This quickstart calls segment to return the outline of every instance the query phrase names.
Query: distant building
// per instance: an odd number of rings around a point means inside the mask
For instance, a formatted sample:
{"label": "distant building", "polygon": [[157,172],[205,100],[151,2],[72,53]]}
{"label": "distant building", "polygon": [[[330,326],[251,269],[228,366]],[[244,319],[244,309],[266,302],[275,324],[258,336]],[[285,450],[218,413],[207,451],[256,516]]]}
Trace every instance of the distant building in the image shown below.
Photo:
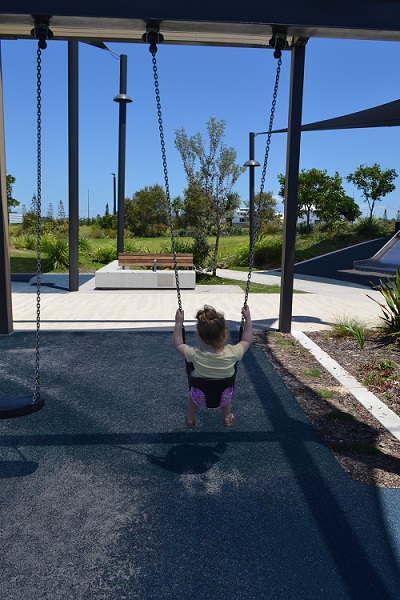
{"label": "distant building", "polygon": [[245,207],[244,208],[240,208],[235,211],[232,218],[232,225],[235,226],[240,226],[244,227],[248,225],[249,223],[249,209]]}
{"label": "distant building", "polygon": [[21,224],[23,221],[23,215],[20,213],[11,213],[13,212],[9,213],[9,223],[12,224]]}

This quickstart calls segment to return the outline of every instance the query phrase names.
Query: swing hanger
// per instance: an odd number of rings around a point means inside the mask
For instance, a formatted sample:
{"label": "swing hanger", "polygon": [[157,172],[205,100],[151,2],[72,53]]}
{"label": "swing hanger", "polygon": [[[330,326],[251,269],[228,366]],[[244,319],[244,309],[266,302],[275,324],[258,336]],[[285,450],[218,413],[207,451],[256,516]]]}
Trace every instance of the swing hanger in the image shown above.
{"label": "swing hanger", "polygon": [[159,21],[148,21],[146,24],[146,32],[142,35],[142,39],[144,42],[149,44],[149,51],[154,55],[157,51],[157,44],[164,42],[164,36],[159,32],[160,26]]}
{"label": "swing hanger", "polygon": [[286,33],[280,32],[276,32],[273,36],[269,41],[270,46],[275,49],[273,56],[277,59],[281,58],[282,50],[286,50],[289,46]]}
{"label": "swing hanger", "polygon": [[49,40],[53,37],[53,33],[49,26],[49,17],[43,16],[36,16],[35,19],[35,25],[31,32],[32,37],[38,40],[39,49],[43,50],[47,48],[47,40]]}

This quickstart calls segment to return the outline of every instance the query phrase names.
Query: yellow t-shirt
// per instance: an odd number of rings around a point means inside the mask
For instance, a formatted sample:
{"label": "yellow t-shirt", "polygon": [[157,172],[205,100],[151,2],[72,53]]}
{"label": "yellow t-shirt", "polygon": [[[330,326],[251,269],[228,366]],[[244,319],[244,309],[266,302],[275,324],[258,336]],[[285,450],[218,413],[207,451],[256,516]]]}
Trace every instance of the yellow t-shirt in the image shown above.
{"label": "yellow t-shirt", "polygon": [[219,379],[231,377],[234,373],[234,364],[243,358],[244,350],[240,343],[235,345],[228,345],[219,353],[215,354],[203,349],[186,346],[184,354],[186,361],[193,363],[195,369],[192,376],[198,377],[215,379]]}

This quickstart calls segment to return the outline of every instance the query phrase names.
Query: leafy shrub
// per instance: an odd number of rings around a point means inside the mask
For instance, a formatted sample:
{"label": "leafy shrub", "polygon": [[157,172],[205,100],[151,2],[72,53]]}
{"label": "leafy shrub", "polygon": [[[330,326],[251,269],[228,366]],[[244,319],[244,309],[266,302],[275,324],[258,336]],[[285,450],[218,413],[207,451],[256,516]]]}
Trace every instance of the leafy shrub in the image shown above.
{"label": "leafy shrub", "polygon": [[[236,225],[231,225],[233,226],[228,226],[223,228],[222,233],[223,235],[230,236],[240,236],[245,234],[246,228]],[[247,231],[248,233],[248,228]]]}
{"label": "leafy shrub", "polygon": [[141,250],[139,250],[137,245],[132,238],[129,238],[124,240],[124,252],[131,253],[137,253]]}
{"label": "leafy shrub", "polygon": [[200,270],[206,266],[209,256],[211,247],[208,242],[208,238],[207,234],[205,230],[197,229],[194,235],[194,240],[192,248],[193,254],[193,260],[196,270]]}
{"label": "leafy shrub", "polygon": [[79,236],[78,244],[79,252],[83,254],[88,254],[88,256],[91,252],[91,246],[90,242],[88,238],[83,236]]}
{"label": "leafy shrub", "polygon": [[[282,250],[282,239],[279,237],[267,237],[263,234],[257,238],[255,245],[254,258],[254,266],[259,267],[263,267],[261,266],[276,264],[280,262]],[[238,266],[248,266],[250,261],[250,245],[249,243],[242,246],[236,256],[233,262],[233,265]]]}
{"label": "leafy shrub", "polygon": [[352,329],[357,329],[362,330],[366,333],[367,326],[364,322],[360,321],[355,321],[355,319],[349,318],[345,316],[341,317],[338,317],[335,321],[331,323],[331,329],[328,334],[332,337],[348,337],[352,336],[355,337],[353,333],[352,334]]}
{"label": "leafy shrub", "polygon": [[[187,241],[179,240],[181,239],[177,238],[175,240],[175,249],[177,253],[192,253],[193,248],[193,244],[191,242]],[[163,253],[170,254],[172,253],[172,244],[170,241],[169,243],[163,244],[161,248],[161,252]]]}
{"label": "leafy shrub", "polygon": [[117,248],[116,243],[112,244],[108,244],[102,247],[97,248],[94,253],[94,260],[103,263],[109,263],[117,259]]}
{"label": "leafy shrub", "polygon": [[301,235],[306,235],[311,234],[315,227],[316,226],[312,223],[309,223],[307,232],[307,224],[303,222],[299,223],[298,223],[296,227],[297,232]]}
{"label": "leafy shrub", "polygon": [[400,336],[400,269],[397,267],[395,278],[390,278],[386,281],[380,280],[376,289],[378,289],[385,299],[386,305],[383,304],[373,299],[376,302],[381,306],[384,315],[380,317],[383,323],[380,328],[382,330],[386,333],[397,336]]}
{"label": "leafy shrub", "polygon": [[355,338],[359,345],[360,349],[363,349],[365,345],[365,339],[366,327],[354,320],[352,320],[349,325],[345,327],[349,334]]}
{"label": "leafy shrub", "polygon": [[390,222],[379,219],[372,217],[372,219],[367,218],[361,219],[354,225],[354,230],[358,233],[362,235],[370,236],[380,238],[391,234],[391,226]]}
{"label": "leafy shrub", "polygon": [[353,225],[347,221],[341,219],[326,223],[322,223],[318,225],[320,232],[326,232],[330,237],[334,237],[341,234],[350,233],[353,229]]}
{"label": "leafy shrub", "polygon": [[106,234],[104,230],[100,229],[97,225],[93,225],[91,229],[90,237],[93,239],[104,239],[106,236]]}
{"label": "leafy shrub", "polygon": [[116,227],[116,216],[112,215],[113,214],[109,214],[101,217],[97,219],[97,223],[100,228],[105,230],[110,229],[115,229]]}
{"label": "leafy shrub", "polygon": [[56,236],[52,233],[46,233],[41,236],[41,249],[43,252],[50,253],[52,248],[56,242],[57,240]]}
{"label": "leafy shrub", "polygon": [[283,229],[283,223],[277,220],[275,221],[269,221],[263,224],[262,227],[262,232],[265,234],[270,235],[274,235],[281,234]]}
{"label": "leafy shrub", "polygon": [[[178,239],[175,239],[175,249],[177,253],[192,253],[194,265],[197,271],[205,267],[210,251],[210,247],[208,240],[207,233],[197,228],[193,233],[193,242],[186,241]],[[172,253],[172,244],[170,243],[162,246],[162,252],[168,253]]]}
{"label": "leafy shrub", "polygon": [[48,238],[43,240],[42,249],[48,256],[51,266],[51,270],[62,270],[69,267],[69,246],[67,241],[62,239],[55,240],[51,240],[50,235]]}
{"label": "leafy shrub", "polygon": [[28,234],[23,234],[13,238],[13,246],[17,249],[21,249],[36,250],[36,246],[37,240],[36,236],[33,234]]}
{"label": "leafy shrub", "polygon": [[23,215],[22,230],[28,232],[33,232],[36,230],[37,224],[37,216],[35,212],[28,212]]}

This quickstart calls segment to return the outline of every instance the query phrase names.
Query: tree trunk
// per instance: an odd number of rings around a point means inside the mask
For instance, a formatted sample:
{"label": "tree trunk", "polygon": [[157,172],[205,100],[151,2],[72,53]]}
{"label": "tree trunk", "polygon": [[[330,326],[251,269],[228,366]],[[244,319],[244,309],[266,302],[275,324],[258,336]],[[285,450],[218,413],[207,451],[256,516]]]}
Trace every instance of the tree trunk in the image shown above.
{"label": "tree trunk", "polygon": [[309,209],[307,210],[306,225],[306,234],[308,235],[310,231],[310,213],[311,209]]}
{"label": "tree trunk", "polygon": [[373,214],[375,202],[374,201],[371,203],[369,202],[370,211],[369,222],[372,223]]}
{"label": "tree trunk", "polygon": [[214,251],[213,262],[213,271],[212,273],[214,277],[216,274],[217,264],[218,260],[219,242],[221,231],[221,223],[219,218],[217,216],[216,228],[217,226],[216,233],[216,238]]}

